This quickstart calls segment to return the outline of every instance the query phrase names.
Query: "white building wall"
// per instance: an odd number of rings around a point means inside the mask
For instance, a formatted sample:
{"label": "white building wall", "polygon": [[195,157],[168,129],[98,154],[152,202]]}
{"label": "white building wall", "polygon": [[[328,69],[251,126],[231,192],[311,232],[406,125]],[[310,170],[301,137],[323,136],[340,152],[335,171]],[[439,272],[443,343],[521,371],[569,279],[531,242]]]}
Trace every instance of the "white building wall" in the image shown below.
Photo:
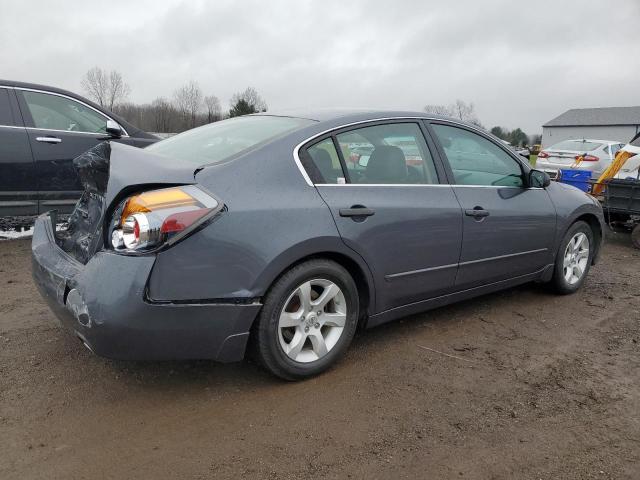
{"label": "white building wall", "polygon": [[622,143],[626,143],[640,131],[640,125],[630,126],[594,126],[572,127],[563,127],[559,126],[549,127],[543,127],[542,146],[547,147],[564,140],[571,139],[593,139],[617,141]]}

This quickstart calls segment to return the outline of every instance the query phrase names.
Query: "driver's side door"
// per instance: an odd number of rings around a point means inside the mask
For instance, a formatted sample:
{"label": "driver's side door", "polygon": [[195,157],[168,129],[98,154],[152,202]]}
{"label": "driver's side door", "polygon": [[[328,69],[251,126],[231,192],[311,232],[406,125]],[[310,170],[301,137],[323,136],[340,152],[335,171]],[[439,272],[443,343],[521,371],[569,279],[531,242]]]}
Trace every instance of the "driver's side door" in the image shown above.
{"label": "driver's side door", "polygon": [[70,212],[83,191],[73,165],[73,159],[90,148],[99,143],[105,138],[106,117],[95,110],[73,99],[62,95],[38,91],[15,89],[27,130],[34,159],[38,187],[39,213],[57,208],[62,213]]}
{"label": "driver's side door", "polygon": [[523,165],[487,136],[461,126],[434,122],[429,125],[438,144],[440,154],[445,157],[448,175],[463,212],[463,240],[455,286],[456,290],[462,290],[539,272],[554,261],[553,246],[555,236],[556,212],[546,190],[542,188],[528,188],[524,177],[526,170]]}

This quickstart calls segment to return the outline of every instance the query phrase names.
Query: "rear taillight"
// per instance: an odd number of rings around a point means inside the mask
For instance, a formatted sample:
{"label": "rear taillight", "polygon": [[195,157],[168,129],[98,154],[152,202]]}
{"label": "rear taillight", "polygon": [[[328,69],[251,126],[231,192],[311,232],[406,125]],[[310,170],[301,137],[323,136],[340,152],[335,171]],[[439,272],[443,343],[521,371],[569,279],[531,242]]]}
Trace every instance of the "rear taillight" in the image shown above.
{"label": "rear taillight", "polygon": [[544,151],[540,151],[538,155],[538,158],[548,158],[549,156],[549,154],[548,153]]}
{"label": "rear taillight", "polygon": [[187,235],[204,222],[218,212],[221,206],[218,201],[200,189],[194,186],[177,187],[148,191],[130,197],[124,201],[116,212],[112,223],[111,244],[116,251],[147,251],[156,249],[168,243],[174,243]]}
{"label": "rear taillight", "polygon": [[583,155],[578,155],[575,157],[575,161],[576,160],[591,162],[599,161],[599,157],[591,155],[587,155],[581,156]]}

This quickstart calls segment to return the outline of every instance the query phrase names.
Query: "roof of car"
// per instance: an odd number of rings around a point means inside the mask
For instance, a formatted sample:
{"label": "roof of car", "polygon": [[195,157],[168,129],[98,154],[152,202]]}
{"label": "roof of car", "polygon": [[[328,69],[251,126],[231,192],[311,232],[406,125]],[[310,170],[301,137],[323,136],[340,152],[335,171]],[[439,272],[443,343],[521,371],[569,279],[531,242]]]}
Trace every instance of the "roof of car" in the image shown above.
{"label": "roof of car", "polygon": [[256,115],[286,116],[300,118],[304,118],[321,122],[327,122],[339,120],[345,123],[381,119],[404,118],[414,118],[437,119],[447,120],[465,124],[477,128],[477,126],[455,119],[425,112],[415,111],[387,110],[370,109],[348,108],[319,108],[317,109],[292,109],[272,110]]}
{"label": "roof of car", "polygon": [[70,96],[79,98],[85,100],[85,98],[73,92],[47,85],[24,82],[9,80],[0,79],[0,86],[15,87],[21,88],[41,90],[45,90]]}

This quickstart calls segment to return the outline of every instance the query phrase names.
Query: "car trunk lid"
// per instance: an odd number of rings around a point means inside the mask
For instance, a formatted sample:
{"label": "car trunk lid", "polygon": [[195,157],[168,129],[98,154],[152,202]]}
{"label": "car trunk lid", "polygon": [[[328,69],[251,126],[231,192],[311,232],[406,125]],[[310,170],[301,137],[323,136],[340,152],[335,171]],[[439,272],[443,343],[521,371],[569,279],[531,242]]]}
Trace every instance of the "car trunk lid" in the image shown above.
{"label": "car trunk lid", "polygon": [[575,151],[561,150],[544,150],[549,156],[544,160],[550,163],[565,165],[570,165],[576,162],[576,158],[580,153]]}

